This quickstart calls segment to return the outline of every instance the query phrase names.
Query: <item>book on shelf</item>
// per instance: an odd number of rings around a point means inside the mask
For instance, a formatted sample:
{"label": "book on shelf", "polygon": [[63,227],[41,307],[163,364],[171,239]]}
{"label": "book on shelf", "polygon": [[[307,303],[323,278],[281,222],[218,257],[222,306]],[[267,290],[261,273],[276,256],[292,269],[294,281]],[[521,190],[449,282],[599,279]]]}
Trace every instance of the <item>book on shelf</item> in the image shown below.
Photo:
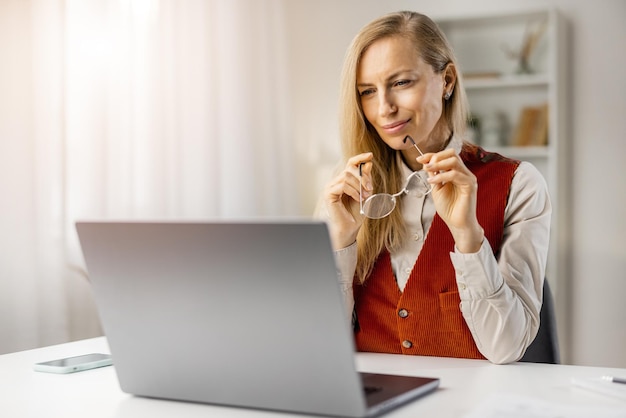
{"label": "book on shelf", "polygon": [[528,106],[523,108],[520,112],[519,120],[511,141],[511,145],[516,146],[543,146],[547,145],[548,139],[548,103],[538,106]]}

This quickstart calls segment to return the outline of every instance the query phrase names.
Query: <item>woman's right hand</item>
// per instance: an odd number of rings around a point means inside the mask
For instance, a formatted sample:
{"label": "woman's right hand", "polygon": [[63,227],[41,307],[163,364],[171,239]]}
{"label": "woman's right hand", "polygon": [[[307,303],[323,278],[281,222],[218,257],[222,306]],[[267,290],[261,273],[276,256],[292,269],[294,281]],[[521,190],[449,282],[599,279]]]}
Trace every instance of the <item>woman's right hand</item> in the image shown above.
{"label": "woman's right hand", "polygon": [[[364,216],[360,215],[360,183],[364,184],[362,198],[367,199],[373,191],[371,175],[373,153],[369,152],[350,157],[344,170],[329,183],[325,190],[325,202],[331,239],[335,250],[344,248],[352,244],[356,239],[357,234],[364,220]],[[358,170],[363,163],[360,179]]]}

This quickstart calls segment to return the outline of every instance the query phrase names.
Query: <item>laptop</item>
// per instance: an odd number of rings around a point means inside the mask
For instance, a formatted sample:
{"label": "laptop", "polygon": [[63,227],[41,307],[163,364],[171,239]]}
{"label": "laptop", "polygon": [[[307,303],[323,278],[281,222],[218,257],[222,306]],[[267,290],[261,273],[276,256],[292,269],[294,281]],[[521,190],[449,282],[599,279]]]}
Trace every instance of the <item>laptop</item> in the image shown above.
{"label": "laptop", "polygon": [[123,391],[137,396],[309,414],[351,417],[375,416],[436,389],[440,383],[438,378],[367,374],[356,372],[353,336],[338,283],[336,268],[326,223],[313,221],[245,221],[241,222],[78,222],[76,226],[100,318],[110,348],[120,386]]}

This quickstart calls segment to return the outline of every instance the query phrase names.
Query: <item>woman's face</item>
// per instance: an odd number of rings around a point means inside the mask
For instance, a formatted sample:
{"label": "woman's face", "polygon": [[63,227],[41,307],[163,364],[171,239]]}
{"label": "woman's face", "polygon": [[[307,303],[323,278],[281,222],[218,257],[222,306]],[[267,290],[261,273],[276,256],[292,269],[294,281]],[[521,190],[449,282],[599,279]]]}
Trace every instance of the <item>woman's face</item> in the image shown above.
{"label": "woman's face", "polygon": [[357,71],[357,87],[365,117],[388,146],[396,150],[408,150],[413,147],[410,141],[402,142],[407,135],[411,136],[423,152],[440,150],[443,141],[448,138],[449,132],[442,114],[446,70],[438,74],[421,58],[412,42],[404,37],[393,36],[381,39],[373,43],[364,53]]}

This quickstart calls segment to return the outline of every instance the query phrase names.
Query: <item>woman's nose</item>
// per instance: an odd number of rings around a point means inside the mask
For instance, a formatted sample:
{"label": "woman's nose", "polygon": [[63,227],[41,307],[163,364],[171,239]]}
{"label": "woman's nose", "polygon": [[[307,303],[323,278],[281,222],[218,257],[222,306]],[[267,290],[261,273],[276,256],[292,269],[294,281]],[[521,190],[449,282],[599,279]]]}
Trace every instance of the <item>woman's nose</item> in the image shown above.
{"label": "woman's nose", "polygon": [[396,112],[397,108],[390,95],[385,92],[381,92],[379,100],[379,112],[381,116],[387,116]]}

